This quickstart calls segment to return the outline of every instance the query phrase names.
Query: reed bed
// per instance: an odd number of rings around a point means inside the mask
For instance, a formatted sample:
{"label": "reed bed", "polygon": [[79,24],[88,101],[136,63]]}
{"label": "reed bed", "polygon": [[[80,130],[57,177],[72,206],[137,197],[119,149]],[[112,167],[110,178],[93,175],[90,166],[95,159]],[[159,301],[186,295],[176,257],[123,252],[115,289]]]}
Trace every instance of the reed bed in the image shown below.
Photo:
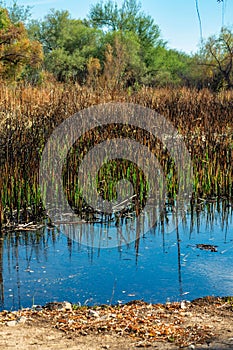
{"label": "reed bed", "polygon": [[[36,221],[44,215],[44,209],[42,204],[38,182],[39,165],[44,146],[54,129],[63,121],[75,113],[90,106],[113,101],[118,102],[130,102],[153,109],[171,121],[183,136],[194,165],[193,200],[215,198],[226,198],[232,202],[233,193],[233,91],[222,92],[214,94],[207,90],[198,91],[185,88],[179,89],[159,89],[143,88],[137,91],[119,89],[109,90],[93,89],[76,85],[49,84],[41,88],[18,86],[11,86],[0,85],[0,226],[10,222],[21,222]],[[142,143],[155,153],[163,169],[168,181],[167,197],[174,200],[177,189],[177,183],[175,167],[166,149],[156,140],[144,131],[132,127],[125,131],[123,126],[111,125],[106,128],[101,127],[86,133],[75,145],[69,153],[67,160],[67,166],[64,172],[64,184],[69,202],[77,210],[82,211],[85,205],[79,189],[75,187],[77,168],[82,158],[90,149],[103,140],[118,136],[131,138]],[[117,169],[119,170],[118,180],[124,178],[133,181],[134,190],[139,193],[140,203],[141,208],[148,189],[143,174],[132,165],[127,163],[120,165],[116,162],[108,165],[103,175],[100,171],[99,180],[99,190],[106,199],[114,198],[114,187],[111,180]]]}

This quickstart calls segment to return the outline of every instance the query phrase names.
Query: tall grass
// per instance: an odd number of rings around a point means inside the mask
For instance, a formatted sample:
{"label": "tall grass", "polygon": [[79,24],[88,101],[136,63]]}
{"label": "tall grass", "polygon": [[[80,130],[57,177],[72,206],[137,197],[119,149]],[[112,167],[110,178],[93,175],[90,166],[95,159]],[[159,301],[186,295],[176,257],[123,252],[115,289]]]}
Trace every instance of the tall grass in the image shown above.
{"label": "tall grass", "polygon": [[[225,197],[232,200],[233,192],[233,92],[223,92],[214,94],[207,90],[198,91],[186,89],[159,89],[143,88],[137,91],[118,89],[95,89],[71,85],[50,84],[39,88],[17,86],[13,87],[0,86],[0,226],[7,222],[34,221],[40,218],[44,213],[38,185],[38,174],[40,158],[45,144],[55,127],[67,118],[77,112],[90,106],[111,101],[136,103],[152,109],[169,119],[183,136],[192,159],[194,168],[193,199],[219,197]],[[86,134],[80,139],[69,153],[67,161],[68,166],[64,171],[64,183],[70,203],[81,211],[85,204],[78,190],[74,185],[76,181],[76,170],[82,157],[87,153],[89,149],[107,138],[119,136],[132,138],[142,143],[155,153],[166,175],[168,183],[168,196],[172,200],[176,193],[176,175],[175,168],[168,153],[160,142],[144,131],[132,127],[127,130],[118,125],[110,125],[109,127],[92,130]],[[147,190],[146,181],[132,163],[120,165],[112,163],[107,166],[104,174],[100,172],[99,177],[100,182],[99,189],[106,199],[114,198],[114,187],[111,180],[115,174],[119,169],[118,179],[126,178],[133,182],[135,191],[139,191],[139,197],[144,198]]]}

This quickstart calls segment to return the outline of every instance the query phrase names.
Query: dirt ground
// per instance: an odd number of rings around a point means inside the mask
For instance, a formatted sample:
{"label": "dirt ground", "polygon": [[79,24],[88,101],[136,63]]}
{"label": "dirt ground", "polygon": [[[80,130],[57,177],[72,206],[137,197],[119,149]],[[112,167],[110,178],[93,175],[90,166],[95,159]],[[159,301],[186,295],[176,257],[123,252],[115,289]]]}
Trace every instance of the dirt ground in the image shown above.
{"label": "dirt ground", "polygon": [[233,349],[233,298],[217,298],[207,297],[188,303],[157,304],[153,305],[138,301],[115,307],[108,306],[71,308],[42,308],[38,310],[27,309],[14,312],[4,311],[0,313],[0,349],[21,349],[26,350],[43,349],[62,349],[79,350],[83,349],[92,350],[110,349],[115,350],[124,350],[145,348],[152,349],[177,349],[181,348],[190,349]]}

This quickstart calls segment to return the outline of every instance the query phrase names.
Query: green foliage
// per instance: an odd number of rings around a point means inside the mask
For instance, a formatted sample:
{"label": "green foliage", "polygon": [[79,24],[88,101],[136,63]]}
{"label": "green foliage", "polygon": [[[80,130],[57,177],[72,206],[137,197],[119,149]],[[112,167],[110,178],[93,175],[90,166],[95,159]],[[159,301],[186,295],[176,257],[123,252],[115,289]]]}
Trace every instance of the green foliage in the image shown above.
{"label": "green foliage", "polygon": [[85,59],[80,54],[80,52],[76,51],[71,55],[63,48],[58,48],[53,50],[46,56],[45,61],[45,66],[49,71],[53,73],[56,78],[60,81],[66,81],[71,79],[74,80],[80,79],[83,71],[84,71]]}
{"label": "green foliage", "polygon": [[164,46],[159,46],[155,48],[152,48],[146,52],[145,60],[145,64],[146,68],[145,73],[142,79],[142,83],[148,85],[161,87],[164,86],[176,86],[180,85],[182,86],[188,84],[192,78],[192,58],[187,54],[172,49],[168,49]]}
{"label": "green foliage", "polygon": [[132,32],[128,32],[124,33],[120,31],[106,33],[102,40],[99,50],[99,54],[98,56],[103,67],[103,71],[104,79],[109,82],[108,87],[114,82],[118,82],[123,81],[125,85],[130,85],[134,83],[140,79],[144,75],[146,68],[143,60],[140,54],[141,48],[139,40],[137,35]]}
{"label": "green foliage", "polygon": [[233,88],[233,31],[229,28],[222,28],[220,34],[211,36],[204,42],[200,50],[199,57],[199,64],[205,67],[206,74],[208,75],[210,82],[214,89],[225,88]]}
{"label": "green foliage", "polygon": [[[121,7],[112,1],[100,2],[92,6],[89,15],[89,19],[92,26],[104,30],[105,34],[104,40],[114,48],[112,40],[118,38],[118,47],[121,43],[122,54],[126,59],[121,67],[124,71],[124,80],[128,85],[137,84],[141,84],[161,86],[168,85],[176,85],[185,81],[185,75],[188,69],[190,59],[187,55],[171,50],[166,49],[166,44],[160,37],[160,32],[158,27],[152,18],[141,11],[141,4],[135,0],[124,0]],[[129,54],[123,54],[125,49]],[[128,79],[125,78],[128,73]]]}
{"label": "green foliage", "polygon": [[[166,42],[161,39],[159,27],[151,16],[144,13],[139,0],[124,0],[120,6],[117,2],[108,0],[98,2],[92,5],[87,19],[81,20],[72,18],[68,11],[60,11],[53,9],[41,20],[30,20],[31,14],[29,6],[22,6],[17,4],[16,0],[6,10],[4,1],[0,1],[0,62],[0,74],[2,78],[18,79],[22,77],[29,82],[41,83],[45,76],[51,76],[60,81],[74,81],[94,87],[101,86],[101,88],[114,89],[125,86],[130,87],[131,91],[141,85],[154,86],[182,86],[211,87],[216,90],[223,88],[233,88],[233,34],[229,28],[223,28],[218,36],[212,36],[202,43],[200,51],[196,54],[191,56],[179,51],[167,48]],[[43,59],[41,44],[43,48],[44,57],[43,66],[41,64]],[[23,23],[27,23],[26,29]]]}
{"label": "green foliage", "polygon": [[112,1],[100,2],[92,6],[87,20],[72,19],[68,11],[59,11],[53,10],[41,21],[31,21],[28,28],[30,37],[41,42],[43,46],[45,56],[44,67],[60,81],[72,80],[97,86],[97,81],[104,88],[115,89],[121,86],[136,86],[143,84],[157,86],[184,84],[187,79],[185,74],[189,74],[190,56],[175,51],[166,49],[166,44],[160,37],[160,31],[152,18],[141,10],[141,4],[136,0],[124,0],[121,7]]}
{"label": "green foliage", "polygon": [[11,23],[8,13],[6,9],[0,7],[0,30],[7,30],[7,27],[8,29]]}
{"label": "green foliage", "polygon": [[121,31],[125,32],[128,31],[133,32],[138,35],[139,38],[142,45],[146,47],[146,46],[150,45],[154,46],[161,42],[159,40],[160,32],[158,26],[154,22],[151,16],[144,14],[141,10],[141,4],[136,0],[124,0],[122,6],[119,8],[117,4],[112,1],[108,1],[104,3],[100,2],[92,6],[88,18],[89,16],[90,23],[95,27],[105,29],[109,31]]}
{"label": "green foliage", "polygon": [[98,49],[98,42],[101,32],[84,24],[81,20],[72,19],[68,11],[59,11],[51,10],[51,12],[45,17],[43,21],[32,21],[29,27],[29,36],[38,40],[42,43],[45,55],[45,69],[53,73],[58,80],[64,81],[72,79],[82,82],[85,80],[87,62],[90,57],[95,56]]}
{"label": "green foliage", "polygon": [[57,11],[52,9],[48,15],[46,15],[43,21],[35,20],[31,22],[28,29],[29,31],[29,35],[34,38],[39,39],[43,46],[44,52],[45,54],[50,52],[54,49],[61,47],[61,42],[64,32],[69,24],[70,16],[68,11]]}
{"label": "green foliage", "polygon": [[11,6],[7,7],[8,13],[9,13],[9,17],[12,23],[15,24],[21,22],[25,23],[28,22],[31,16],[31,6],[18,5],[16,0],[13,0],[13,2]]}

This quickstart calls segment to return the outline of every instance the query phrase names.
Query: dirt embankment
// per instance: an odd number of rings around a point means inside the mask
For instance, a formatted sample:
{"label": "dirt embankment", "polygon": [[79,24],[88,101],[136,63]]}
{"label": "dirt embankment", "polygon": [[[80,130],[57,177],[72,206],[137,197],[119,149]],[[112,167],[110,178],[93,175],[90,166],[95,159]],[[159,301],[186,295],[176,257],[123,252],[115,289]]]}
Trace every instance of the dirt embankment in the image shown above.
{"label": "dirt embankment", "polygon": [[199,349],[233,349],[233,298],[217,298],[207,297],[190,302],[174,303],[164,305],[160,304],[151,305],[140,301],[132,302],[122,306],[72,307],[67,303],[50,304],[46,307],[33,310],[27,309],[14,312],[4,311],[0,313],[0,349],[21,349],[25,350],[46,349],[94,350],[101,349],[124,350],[144,348],[153,349],[176,349],[180,348]]}

